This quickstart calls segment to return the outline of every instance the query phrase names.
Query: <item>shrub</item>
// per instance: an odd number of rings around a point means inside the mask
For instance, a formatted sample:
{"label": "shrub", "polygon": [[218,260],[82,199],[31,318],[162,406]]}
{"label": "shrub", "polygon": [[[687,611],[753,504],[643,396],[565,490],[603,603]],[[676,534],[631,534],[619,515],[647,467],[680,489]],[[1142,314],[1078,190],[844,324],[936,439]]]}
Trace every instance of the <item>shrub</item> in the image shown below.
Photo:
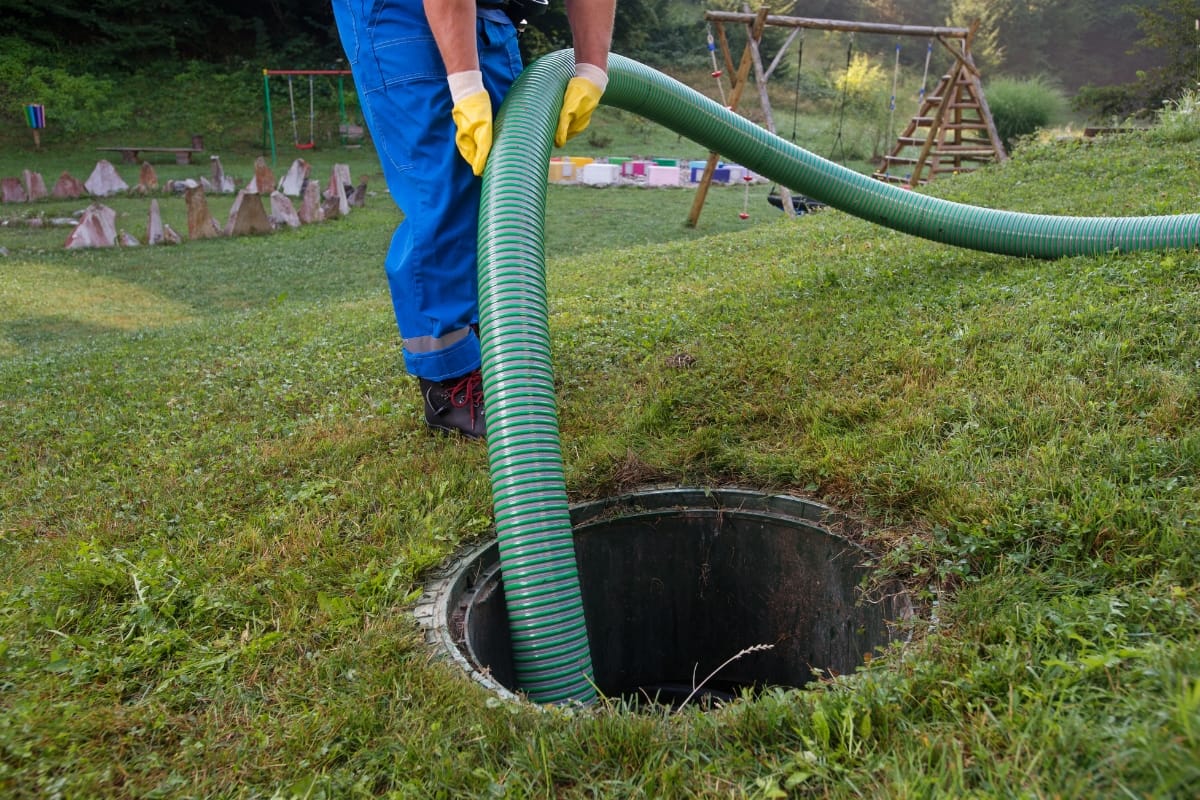
{"label": "shrub", "polygon": [[1124,118],[1139,115],[1144,112],[1144,100],[1142,88],[1135,84],[1109,86],[1082,86],[1071,102],[1071,108],[1076,111],[1085,112],[1091,120],[1110,120],[1114,118]]}
{"label": "shrub", "polygon": [[872,62],[866,53],[855,53],[852,58],[848,67],[835,82],[835,88],[840,92],[845,92],[850,102],[860,107],[870,106],[876,101],[881,90],[886,84],[886,77],[882,68]]}
{"label": "shrub", "polygon": [[101,133],[118,130],[127,123],[130,110],[129,104],[116,96],[115,86],[112,81],[87,74],[73,74],[63,67],[38,65],[34,49],[16,38],[0,40],[0,112],[6,117],[20,118],[24,103],[40,103],[45,106],[48,120],[53,129],[68,135]]}
{"label": "shrub", "polygon": [[1042,77],[1024,79],[998,78],[986,87],[986,97],[1000,137],[1006,149],[1011,150],[1015,141],[1051,124],[1061,117],[1066,106],[1066,99],[1058,88]]}
{"label": "shrub", "polygon": [[1152,137],[1166,142],[1185,143],[1200,139],[1200,89],[1187,89],[1178,100],[1168,100],[1156,114],[1158,123],[1151,133]]}

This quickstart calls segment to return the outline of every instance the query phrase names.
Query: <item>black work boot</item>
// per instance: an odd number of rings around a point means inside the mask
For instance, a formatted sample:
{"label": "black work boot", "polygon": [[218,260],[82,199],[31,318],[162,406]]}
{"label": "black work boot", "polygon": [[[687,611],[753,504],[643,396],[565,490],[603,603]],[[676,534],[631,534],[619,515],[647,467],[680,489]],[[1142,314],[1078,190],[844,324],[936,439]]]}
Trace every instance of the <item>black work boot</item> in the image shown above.
{"label": "black work boot", "polygon": [[444,381],[420,380],[420,386],[423,397],[426,423],[432,428],[446,432],[458,433],[473,439],[480,439],[486,437],[486,430],[480,369],[476,369],[466,375]]}

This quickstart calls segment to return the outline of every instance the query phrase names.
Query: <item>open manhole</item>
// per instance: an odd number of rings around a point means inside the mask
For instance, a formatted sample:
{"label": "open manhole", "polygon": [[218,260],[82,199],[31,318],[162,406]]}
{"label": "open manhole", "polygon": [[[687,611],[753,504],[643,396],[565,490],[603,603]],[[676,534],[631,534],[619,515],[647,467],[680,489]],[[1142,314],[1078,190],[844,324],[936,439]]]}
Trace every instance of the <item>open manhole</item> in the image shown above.
{"label": "open manhole", "polygon": [[[801,687],[820,676],[850,672],[899,635],[893,623],[912,616],[911,605],[901,586],[874,587],[869,597],[862,588],[870,571],[868,552],[836,532],[845,520],[831,508],[799,498],[732,489],[656,489],[579,505],[570,510],[596,687],[606,696],[676,705],[691,696],[719,699],[769,686]],[[504,697],[517,697],[506,606],[500,577],[498,545],[494,542],[472,551],[432,584],[417,612],[432,640],[481,684]]]}

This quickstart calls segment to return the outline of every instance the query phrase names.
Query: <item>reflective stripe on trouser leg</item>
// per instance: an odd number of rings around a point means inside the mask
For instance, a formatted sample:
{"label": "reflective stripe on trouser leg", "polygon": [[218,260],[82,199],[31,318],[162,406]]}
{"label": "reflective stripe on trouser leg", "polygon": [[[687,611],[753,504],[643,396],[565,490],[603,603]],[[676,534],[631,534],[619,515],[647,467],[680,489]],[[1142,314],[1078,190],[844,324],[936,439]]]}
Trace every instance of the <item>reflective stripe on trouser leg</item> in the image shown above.
{"label": "reflective stripe on trouser leg", "polygon": [[422,354],[442,351],[456,344],[470,335],[473,330],[469,327],[464,327],[448,333],[442,337],[423,336],[404,339],[404,347],[407,352],[414,354]]}

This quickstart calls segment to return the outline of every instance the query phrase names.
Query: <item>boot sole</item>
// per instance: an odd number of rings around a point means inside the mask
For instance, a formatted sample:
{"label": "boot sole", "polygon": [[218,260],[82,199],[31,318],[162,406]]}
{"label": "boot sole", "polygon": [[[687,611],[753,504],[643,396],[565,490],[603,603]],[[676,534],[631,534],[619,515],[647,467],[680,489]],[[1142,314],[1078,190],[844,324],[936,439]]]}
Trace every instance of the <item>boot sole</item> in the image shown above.
{"label": "boot sole", "polygon": [[475,434],[453,426],[445,426],[432,423],[427,420],[426,423],[429,429],[443,435],[455,435],[472,440],[486,440],[486,434]]}

